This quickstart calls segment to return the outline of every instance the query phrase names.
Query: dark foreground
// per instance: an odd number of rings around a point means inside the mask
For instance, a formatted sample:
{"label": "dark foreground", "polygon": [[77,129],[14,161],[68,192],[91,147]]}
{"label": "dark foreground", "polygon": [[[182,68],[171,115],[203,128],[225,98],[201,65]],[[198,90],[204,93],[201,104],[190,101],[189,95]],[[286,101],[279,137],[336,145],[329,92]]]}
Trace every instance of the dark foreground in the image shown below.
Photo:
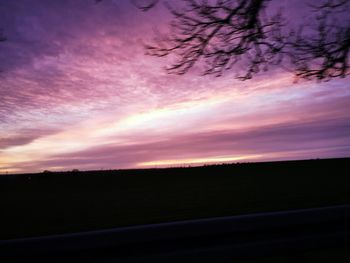
{"label": "dark foreground", "polygon": [[0,262],[136,262],[145,263],[208,262],[222,263],[241,262],[277,262],[294,262],[298,261],[311,262],[346,262],[350,261],[350,254],[345,252],[350,246],[350,205],[342,206],[281,212],[263,213],[249,215],[186,221],[133,227],[127,227],[101,231],[36,238],[6,241],[0,241]]}
{"label": "dark foreground", "polygon": [[350,158],[338,159],[269,163],[254,163],[191,168],[136,170],[74,172],[27,175],[16,175],[0,176],[0,204],[1,212],[0,239],[8,239],[98,230],[118,227],[204,218],[239,215],[245,214],[338,205],[343,204],[350,204],[350,178],[348,174]]}

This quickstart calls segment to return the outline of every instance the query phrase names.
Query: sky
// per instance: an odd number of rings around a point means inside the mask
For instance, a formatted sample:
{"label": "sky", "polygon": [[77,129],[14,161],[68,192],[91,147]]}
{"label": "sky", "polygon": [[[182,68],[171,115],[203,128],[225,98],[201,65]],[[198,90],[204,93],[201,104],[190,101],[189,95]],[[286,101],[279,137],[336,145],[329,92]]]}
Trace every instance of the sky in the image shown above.
{"label": "sky", "polygon": [[[60,171],[76,169],[82,170],[167,167],[233,162],[350,157],[350,83],[348,78],[326,82],[304,81],[295,82],[292,73],[277,68],[246,81],[237,80],[235,68],[220,77],[202,76],[195,68],[186,75],[169,75],[164,68],[171,62],[171,58],[158,58],[145,55],[144,43],[150,42],[158,31],[166,30],[170,15],[162,4],[147,12],[142,12],[126,0],[104,0],[98,3],[92,0],[62,0],[58,1],[32,0],[23,1],[0,0],[0,25],[8,40],[0,43],[0,173],[40,172],[44,170]],[[292,18],[297,15],[303,2],[296,0],[289,12]]]}

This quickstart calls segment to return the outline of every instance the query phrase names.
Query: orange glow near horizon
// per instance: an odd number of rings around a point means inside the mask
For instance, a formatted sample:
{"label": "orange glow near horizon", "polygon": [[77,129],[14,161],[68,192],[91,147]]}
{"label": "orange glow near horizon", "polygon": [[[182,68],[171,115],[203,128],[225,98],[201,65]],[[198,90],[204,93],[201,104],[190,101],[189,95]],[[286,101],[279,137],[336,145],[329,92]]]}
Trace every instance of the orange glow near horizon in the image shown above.
{"label": "orange glow near horizon", "polygon": [[142,162],[137,164],[138,167],[170,167],[175,166],[194,165],[215,164],[227,163],[239,161],[249,161],[258,159],[264,156],[262,155],[249,155],[245,156],[234,156],[214,157],[200,158],[186,159],[166,160],[162,160],[146,162]]}

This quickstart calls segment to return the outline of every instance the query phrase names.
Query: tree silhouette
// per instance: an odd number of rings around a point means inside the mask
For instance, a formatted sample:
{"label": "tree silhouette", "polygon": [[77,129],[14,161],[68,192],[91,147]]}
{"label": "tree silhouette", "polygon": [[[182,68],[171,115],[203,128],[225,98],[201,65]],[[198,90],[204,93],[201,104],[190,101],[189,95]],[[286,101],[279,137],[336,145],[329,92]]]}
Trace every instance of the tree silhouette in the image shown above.
{"label": "tree silhouette", "polygon": [[170,24],[171,30],[170,35],[163,35],[156,39],[156,45],[148,45],[146,48],[149,54],[157,56],[166,56],[170,54],[177,54],[178,60],[167,71],[180,74],[186,73],[200,59],[204,60],[205,67],[204,74],[213,74],[220,76],[225,70],[230,69],[239,61],[248,61],[246,73],[239,78],[244,79],[251,78],[253,74],[258,72],[262,69],[266,70],[269,64],[278,64],[281,60],[281,54],[284,44],[280,30],[283,24],[280,13],[270,17],[263,14],[266,7],[267,0],[249,0],[227,1],[218,1],[216,5],[211,5],[204,1],[200,3],[194,0],[188,0],[186,3],[186,9],[180,10],[175,10],[169,6],[169,9],[174,18],[173,22]]}
{"label": "tree silhouette", "polygon": [[322,4],[313,8],[317,13],[316,17],[317,21],[316,26],[313,28],[314,34],[304,35],[301,29],[291,43],[293,48],[290,55],[295,66],[296,75],[302,78],[308,79],[329,80],[336,77],[345,77],[349,75],[350,33],[350,19],[341,24],[336,16],[342,13],[349,13],[350,11],[348,0],[335,1],[329,0]]}
{"label": "tree silhouette", "polygon": [[[266,71],[271,66],[282,64],[281,66],[291,68],[298,78],[308,79],[327,80],[338,77],[345,77],[349,75],[350,20],[341,20],[336,18],[350,12],[350,5],[348,0],[327,0],[316,6],[311,6],[311,11],[315,18],[313,25],[302,25],[296,30],[287,30],[281,11],[272,15],[269,9],[271,0],[218,0],[214,1],[200,0],[182,0],[183,8],[175,8],[166,4],[172,15],[172,20],[170,24],[170,32],[166,34],[158,34],[155,38],[154,44],[146,45],[147,54],[160,57],[175,55],[176,61],[166,69],[171,73],[184,74],[198,62],[203,62],[204,67],[203,74],[212,74],[219,76],[225,71],[230,69],[237,64],[245,70],[238,78],[244,80],[249,79],[262,70]],[[157,4],[157,0],[149,0],[142,10],[148,10]]]}

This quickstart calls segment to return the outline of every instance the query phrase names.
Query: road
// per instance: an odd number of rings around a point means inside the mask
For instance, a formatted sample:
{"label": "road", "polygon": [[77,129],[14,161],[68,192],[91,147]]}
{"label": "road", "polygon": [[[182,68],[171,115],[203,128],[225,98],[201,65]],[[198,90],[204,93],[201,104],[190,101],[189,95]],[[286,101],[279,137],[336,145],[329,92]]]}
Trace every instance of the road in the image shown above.
{"label": "road", "polygon": [[80,262],[216,262],[233,262],[232,260],[254,259],[265,256],[292,253],[313,249],[320,249],[350,245],[350,205],[287,211],[214,218],[139,226],[126,227],[99,231],[61,235],[0,241],[0,262],[65,262],[69,261]]}

